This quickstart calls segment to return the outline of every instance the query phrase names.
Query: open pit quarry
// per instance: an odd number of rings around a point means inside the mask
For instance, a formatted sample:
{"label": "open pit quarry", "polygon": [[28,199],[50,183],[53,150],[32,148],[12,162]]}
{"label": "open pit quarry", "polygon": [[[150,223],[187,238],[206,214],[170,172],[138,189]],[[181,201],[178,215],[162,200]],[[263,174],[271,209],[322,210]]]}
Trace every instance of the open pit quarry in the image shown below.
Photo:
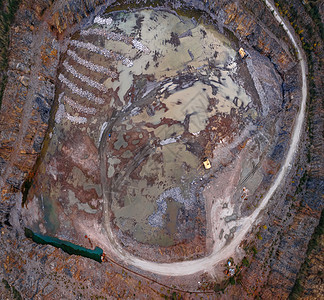
{"label": "open pit quarry", "polygon": [[29,1],[4,1],[1,18],[2,30],[0,109],[0,237],[0,293],[4,299],[320,299],[324,297],[323,272],[323,218],[322,113],[323,9],[318,3],[278,1],[124,1],[83,0]]}

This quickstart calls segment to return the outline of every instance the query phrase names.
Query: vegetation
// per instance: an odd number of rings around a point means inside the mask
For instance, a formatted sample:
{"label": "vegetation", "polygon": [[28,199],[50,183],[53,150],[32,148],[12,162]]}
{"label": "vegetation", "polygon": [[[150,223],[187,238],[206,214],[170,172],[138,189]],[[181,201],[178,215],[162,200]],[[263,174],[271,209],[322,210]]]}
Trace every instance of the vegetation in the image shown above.
{"label": "vegetation", "polygon": [[13,286],[10,285],[7,280],[3,279],[2,278],[2,282],[7,290],[11,292],[12,292],[13,296],[13,299],[20,300],[22,300],[23,299],[21,295],[17,289]]}
{"label": "vegetation", "polygon": [[309,268],[310,264],[309,256],[313,250],[317,248],[319,245],[319,241],[323,238],[324,228],[324,214],[322,210],[320,221],[314,232],[310,241],[309,242],[308,247],[306,252],[307,256],[307,257],[301,267],[299,273],[292,290],[289,296],[289,299],[293,300],[298,299],[302,296],[303,290],[304,290],[302,282],[303,277],[307,274],[307,269]]}
{"label": "vegetation", "polygon": [[255,246],[254,245],[251,249],[253,253],[253,256],[255,256],[258,252]]}
{"label": "vegetation", "polygon": [[304,188],[304,184],[305,184],[308,178],[308,175],[307,170],[305,170],[299,181],[299,183],[296,190],[295,194],[297,194],[301,192],[302,192],[303,188]]}
{"label": "vegetation", "polygon": [[225,280],[223,280],[223,281],[219,283],[215,283],[213,289],[215,293],[220,293],[218,292],[224,293],[225,290],[229,284],[229,279]]}
{"label": "vegetation", "polygon": [[[317,53],[321,51],[320,46],[324,39],[324,26],[321,19],[317,5],[317,2],[310,2],[303,1],[303,6],[312,19],[316,26],[315,28],[310,24],[303,24],[303,21],[299,18],[296,10],[291,5],[289,8],[288,18],[301,40],[303,48],[307,57],[308,69],[309,73],[308,78],[309,93],[307,125],[310,142],[308,146],[307,159],[308,163],[310,163],[312,158],[310,147],[314,140],[313,121],[315,112],[314,109],[314,103],[316,103],[317,94],[316,91],[316,86],[314,78],[316,73],[314,63]],[[299,271],[297,278],[288,299],[300,299],[303,295],[304,288],[303,285],[303,280],[307,275],[310,264],[310,255],[315,248],[318,251],[318,244],[322,237],[324,230],[324,216],[322,210],[320,221],[313,234],[308,246],[306,253],[306,258]],[[309,174],[304,172],[297,188],[297,193],[301,191],[302,188],[309,178]],[[279,4],[276,6],[284,7],[284,0],[275,0]],[[318,33],[321,41],[316,40],[316,33]],[[321,61],[318,62],[321,66]]]}
{"label": "vegetation", "polygon": [[14,298],[14,299],[21,300],[23,299],[18,290],[13,286],[12,287],[12,291]]}
{"label": "vegetation", "polygon": [[4,284],[6,289],[9,290],[10,290],[10,286],[7,280],[3,279],[2,280],[3,285]]}
{"label": "vegetation", "polygon": [[[297,10],[291,5],[284,0],[275,0],[275,3],[280,13],[286,16],[295,30],[296,34],[299,35],[303,49],[307,57],[308,69],[308,83],[309,91],[308,112],[307,123],[308,135],[310,139],[310,143],[308,146],[307,159],[310,164],[312,157],[310,147],[314,139],[313,124],[313,120],[315,112],[314,109],[314,103],[317,96],[316,91],[316,85],[314,79],[315,74],[314,67],[314,55],[321,52],[321,45],[324,40],[324,25],[321,21],[321,17],[319,11],[317,1],[306,3],[304,0],[302,4],[308,14],[309,14],[317,28],[315,28],[310,24],[305,24],[304,20],[298,16]],[[317,39],[317,33],[318,33],[320,40]],[[319,64],[321,64],[321,60],[319,60]]]}
{"label": "vegetation", "polygon": [[321,21],[321,16],[318,8],[315,3],[309,1],[309,2],[306,3],[306,2],[303,3],[307,11],[311,17],[318,28],[321,39],[324,40],[324,25]]}
{"label": "vegetation", "polygon": [[245,256],[242,261],[242,264],[247,267],[249,267],[250,264],[249,261]]}
{"label": "vegetation", "polygon": [[7,82],[7,78],[6,71],[8,67],[8,59],[9,37],[9,33],[10,25],[14,22],[14,18],[19,6],[20,0],[0,0],[0,81],[1,79],[0,86],[0,109],[1,107],[2,99],[5,88]]}
{"label": "vegetation", "polygon": [[229,279],[229,283],[232,285],[235,285],[236,282],[234,277],[230,277]]}
{"label": "vegetation", "polygon": [[324,215],[323,211],[322,211],[320,220],[318,225],[314,231],[314,232],[310,241],[308,245],[308,248],[306,254],[309,255],[313,249],[318,246],[318,243],[321,239],[324,232]]}
{"label": "vegetation", "polygon": [[168,299],[175,300],[180,300],[184,298],[179,294],[177,292],[173,292],[170,298]]}

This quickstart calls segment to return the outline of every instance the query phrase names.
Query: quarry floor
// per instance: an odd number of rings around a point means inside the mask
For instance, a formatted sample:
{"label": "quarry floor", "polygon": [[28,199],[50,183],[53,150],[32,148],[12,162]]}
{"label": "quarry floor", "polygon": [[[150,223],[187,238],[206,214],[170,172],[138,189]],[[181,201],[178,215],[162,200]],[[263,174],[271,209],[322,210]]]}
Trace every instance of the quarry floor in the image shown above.
{"label": "quarry floor", "polygon": [[[262,184],[269,159],[268,154],[272,141],[273,130],[276,120],[264,121],[264,114],[267,109],[257,91],[246,82],[240,82],[239,75],[251,76],[248,62],[242,60],[230,46],[231,42],[210,29],[206,30],[190,20],[181,20],[182,31],[172,35],[174,28],[170,28],[170,34],[156,39],[156,45],[150,42],[151,34],[145,44],[144,33],[141,40],[152,52],[139,54],[127,41],[126,46],[118,41],[105,41],[101,38],[88,35],[72,37],[72,41],[80,39],[83,43],[95,43],[108,50],[133,58],[133,67],[112,61],[109,71],[118,73],[118,79],[110,79],[73,62],[74,58],[66,52],[65,61],[74,67],[77,72],[95,81],[102,91],[95,86],[86,87],[94,101],[84,100],[75,86],[84,86],[84,80],[61,66],[61,73],[66,78],[59,90],[62,111],[58,111],[57,120],[48,150],[29,195],[30,201],[28,214],[41,216],[38,220],[30,219],[30,226],[44,234],[56,234],[63,238],[73,237],[78,243],[89,246],[85,235],[104,249],[107,254],[126,264],[142,270],[168,276],[188,275],[207,270],[213,272],[216,265],[232,256],[241,257],[240,245],[286,175],[298,146],[304,115],[306,95],[305,60],[300,56],[303,80],[303,99],[288,153],[280,169],[272,170],[276,178],[267,185]],[[106,58],[96,53],[91,53],[77,44],[69,43],[66,48],[96,65],[102,65]],[[194,44],[203,45],[204,50],[188,48],[186,38],[197,38]],[[166,13],[155,12],[156,24],[163,24]],[[204,170],[202,162],[206,156],[210,159],[212,166],[211,170]],[[218,45],[212,49],[205,41],[213,38]],[[131,36],[130,29],[120,22],[124,32]],[[150,18],[149,12],[144,11],[141,21]],[[246,60],[259,61],[252,52]],[[215,57],[213,66],[205,57]],[[136,28],[136,17],[131,16],[132,24]],[[299,54],[297,43],[292,39]],[[174,70],[164,66],[173,66]]]}

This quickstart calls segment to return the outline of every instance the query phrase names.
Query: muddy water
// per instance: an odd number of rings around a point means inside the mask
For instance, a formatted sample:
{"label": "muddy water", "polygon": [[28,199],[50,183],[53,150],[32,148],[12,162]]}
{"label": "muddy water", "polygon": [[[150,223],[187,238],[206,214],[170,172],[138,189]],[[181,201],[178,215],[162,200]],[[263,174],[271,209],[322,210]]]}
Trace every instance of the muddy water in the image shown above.
{"label": "muddy water", "polygon": [[[105,47],[110,50],[120,53],[133,59],[134,64],[131,69],[126,66],[121,64],[118,65],[119,79],[112,84],[115,90],[119,86],[118,94],[121,101],[131,86],[135,75],[154,74],[156,80],[161,81],[166,78],[173,77],[189,66],[198,70],[203,74],[207,72],[203,70],[212,60],[214,68],[211,71],[218,71],[215,73],[220,74],[220,83],[214,83],[220,89],[219,94],[221,100],[220,107],[227,111],[230,104],[226,102],[226,97],[230,97],[231,102],[236,96],[246,105],[251,101],[244,91],[230,76],[234,72],[236,72],[236,65],[235,60],[238,54],[229,46],[231,42],[210,26],[193,23],[193,21],[184,17],[179,17],[168,12],[149,10],[143,10],[136,13],[125,13],[121,12],[114,17],[116,19],[110,29],[111,32],[122,32],[140,39],[143,44],[147,46],[151,51],[150,55],[138,55],[134,48],[129,45],[109,40],[105,40]],[[210,72],[211,80],[219,81],[214,72]],[[137,29],[136,21],[142,19],[141,29]],[[200,93],[199,87],[195,87],[195,94]],[[111,83],[107,78],[106,85],[110,87]],[[178,97],[187,96],[179,94]],[[209,90],[208,95],[212,96]]]}
{"label": "muddy water", "polygon": [[[139,242],[164,246],[169,246],[181,241],[185,230],[189,230],[195,222],[195,203],[202,203],[195,188],[195,184],[207,171],[201,168],[202,158],[189,151],[186,143],[188,135],[198,143],[200,131],[205,130],[210,118],[219,113],[227,115],[245,107],[252,101],[241,86],[233,80],[236,69],[237,53],[229,46],[230,42],[211,27],[196,23],[187,18],[163,11],[143,10],[132,13],[119,12],[109,16],[114,20],[107,32],[118,32],[135,38],[150,49],[150,54],[140,53],[130,45],[105,39],[104,45],[108,50],[120,53],[133,61],[133,67],[128,67],[120,63],[116,66],[120,78],[114,81],[106,80],[104,85],[117,91],[120,101],[126,106],[137,102],[142,103],[136,111],[129,114],[114,126],[112,133],[116,138],[110,148],[112,153],[108,153],[107,179],[112,181],[112,208],[115,217],[114,222],[124,235],[130,236]],[[144,156],[138,154],[143,144],[140,139],[127,142],[134,130],[149,136],[150,148],[149,154]],[[187,224],[179,224],[178,216],[180,210],[187,212]],[[137,149],[131,148],[137,144]]]}

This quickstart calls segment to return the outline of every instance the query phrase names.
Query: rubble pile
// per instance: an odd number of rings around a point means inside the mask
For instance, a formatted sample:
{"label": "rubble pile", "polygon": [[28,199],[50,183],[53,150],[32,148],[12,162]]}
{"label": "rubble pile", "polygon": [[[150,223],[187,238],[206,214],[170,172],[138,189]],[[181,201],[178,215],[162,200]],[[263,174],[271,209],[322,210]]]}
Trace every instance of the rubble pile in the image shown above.
{"label": "rubble pile", "polygon": [[87,118],[83,117],[75,116],[73,116],[68,113],[65,114],[65,115],[67,119],[74,123],[79,124],[85,124],[87,122]]}
{"label": "rubble pile", "polygon": [[95,35],[99,35],[104,37],[109,40],[124,42],[126,44],[133,45],[136,49],[145,53],[145,54],[149,54],[150,52],[149,48],[145,46],[139,41],[128,36],[121,34],[112,32],[108,32],[102,29],[96,28],[93,29],[83,30],[79,33],[84,36]]}
{"label": "rubble pile", "polygon": [[87,68],[92,71],[105,74],[111,77],[112,78],[116,78],[118,77],[117,73],[113,72],[106,68],[102,66],[97,65],[84,59],[83,59],[77,55],[74,51],[70,50],[68,50],[67,53],[72,59],[81,65],[85,66]]}
{"label": "rubble pile", "polygon": [[109,59],[109,58],[113,58],[113,59],[122,61],[122,63],[128,67],[132,67],[133,66],[133,62],[130,59],[103,48],[101,48],[90,43],[82,42],[74,40],[70,40],[70,44],[78,48],[83,48],[95,53],[102,55]]}
{"label": "rubble pile", "polygon": [[132,44],[132,37],[127,36],[123,34],[111,32],[109,32],[103,29],[95,28],[91,28],[93,29],[81,30],[80,34],[81,36],[98,35],[104,37],[108,40],[123,42],[126,44]]}
{"label": "rubble pile", "polygon": [[77,110],[79,112],[89,114],[95,114],[97,110],[94,108],[86,107],[74,101],[70,98],[66,96],[64,96],[63,101],[68,104],[73,108]]}
{"label": "rubble pile", "polygon": [[96,16],[94,19],[94,23],[101,25],[105,25],[109,26],[111,25],[113,20],[110,18],[104,19],[106,18],[101,18],[100,16]]}
{"label": "rubble pile", "polygon": [[85,98],[98,104],[102,104],[104,103],[104,99],[95,96],[95,95],[88,91],[86,91],[78,87],[73,83],[66,78],[63,74],[60,74],[59,76],[59,80],[67,86],[71,91],[73,93]]}
{"label": "rubble pile", "polygon": [[151,52],[150,49],[137,40],[135,39],[131,41],[133,42],[132,43],[134,47],[138,50],[144,52],[142,53],[149,54]]}
{"label": "rubble pile", "polygon": [[104,85],[90,79],[89,77],[82,74],[75,70],[76,69],[72,66],[65,60],[63,63],[63,65],[68,72],[69,72],[75,77],[79,79],[83,82],[84,82],[90,86],[95,88],[107,94],[108,90]]}

